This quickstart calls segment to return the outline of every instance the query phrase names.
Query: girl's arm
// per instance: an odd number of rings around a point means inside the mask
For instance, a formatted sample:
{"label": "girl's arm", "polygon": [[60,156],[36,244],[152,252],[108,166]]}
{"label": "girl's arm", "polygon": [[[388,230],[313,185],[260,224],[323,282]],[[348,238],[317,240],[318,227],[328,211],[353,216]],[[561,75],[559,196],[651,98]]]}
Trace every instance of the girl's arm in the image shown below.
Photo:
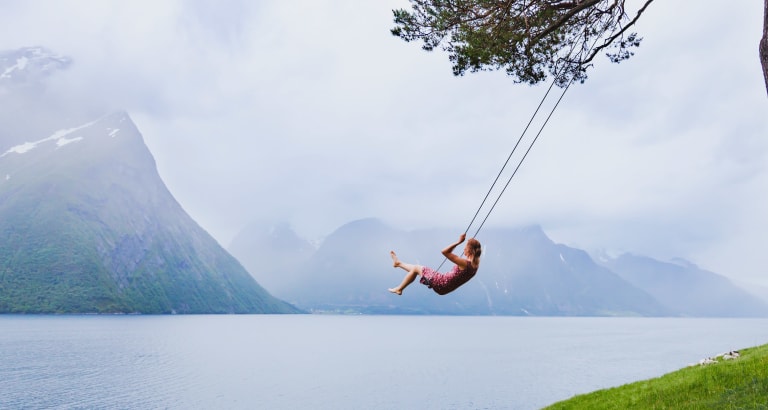
{"label": "girl's arm", "polygon": [[446,248],[442,250],[442,254],[448,259],[455,264],[459,266],[460,269],[465,269],[468,265],[468,261],[460,256],[453,253],[454,248],[460,244],[464,242],[466,234],[461,234],[458,241],[452,244],[447,246]]}

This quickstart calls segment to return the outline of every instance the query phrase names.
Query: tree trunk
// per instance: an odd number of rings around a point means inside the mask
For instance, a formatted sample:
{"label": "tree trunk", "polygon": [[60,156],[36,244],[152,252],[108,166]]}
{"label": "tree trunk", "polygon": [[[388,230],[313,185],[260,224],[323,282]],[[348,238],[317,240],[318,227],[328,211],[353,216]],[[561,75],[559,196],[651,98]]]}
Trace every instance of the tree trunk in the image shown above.
{"label": "tree trunk", "polygon": [[768,94],[768,0],[764,0],[764,21],[763,34],[762,38],[760,42],[759,49],[760,59],[763,71],[766,87],[766,91]]}

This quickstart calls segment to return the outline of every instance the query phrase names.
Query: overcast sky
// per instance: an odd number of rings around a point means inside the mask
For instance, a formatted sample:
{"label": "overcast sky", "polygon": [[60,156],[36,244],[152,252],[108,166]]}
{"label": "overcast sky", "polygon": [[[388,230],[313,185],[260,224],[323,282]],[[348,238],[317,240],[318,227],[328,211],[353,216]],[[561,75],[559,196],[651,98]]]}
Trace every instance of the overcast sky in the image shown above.
{"label": "overcast sky", "polygon": [[[225,247],[239,230],[253,220],[284,220],[309,239],[320,239],[344,223],[363,217],[378,217],[400,228],[410,229],[435,226],[465,228],[547,87],[515,84],[501,72],[453,77],[446,53],[427,53],[390,35],[393,8],[409,6],[406,0],[160,1],[0,0],[0,50],[39,44],[75,60],[66,75],[66,87],[77,103],[105,110],[127,109],[155,157],[162,178],[185,209]],[[540,224],[554,241],[588,250],[628,251],[660,258],[684,257],[704,268],[738,279],[768,286],[768,103],[758,57],[763,1],[702,1],[655,1],[635,28],[644,39],[634,58],[617,65],[600,58],[586,83],[571,88],[485,226]]]}

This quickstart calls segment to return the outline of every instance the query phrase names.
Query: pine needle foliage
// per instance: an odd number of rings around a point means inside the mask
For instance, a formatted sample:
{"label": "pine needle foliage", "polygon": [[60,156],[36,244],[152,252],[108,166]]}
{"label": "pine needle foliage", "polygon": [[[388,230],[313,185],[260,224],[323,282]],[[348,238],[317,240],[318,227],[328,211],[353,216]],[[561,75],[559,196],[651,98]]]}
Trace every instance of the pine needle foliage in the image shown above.
{"label": "pine needle foliage", "polygon": [[544,81],[551,75],[562,88],[572,80],[582,82],[587,79],[587,71],[596,55],[605,53],[612,62],[621,62],[631,57],[642,40],[636,33],[628,31],[653,0],[646,0],[641,7],[630,13],[623,0],[411,0],[412,10],[393,9],[395,27],[391,30],[392,34],[406,41],[421,41],[423,50],[430,51],[440,47],[447,52],[455,75],[488,70],[503,70],[517,82],[535,84]]}

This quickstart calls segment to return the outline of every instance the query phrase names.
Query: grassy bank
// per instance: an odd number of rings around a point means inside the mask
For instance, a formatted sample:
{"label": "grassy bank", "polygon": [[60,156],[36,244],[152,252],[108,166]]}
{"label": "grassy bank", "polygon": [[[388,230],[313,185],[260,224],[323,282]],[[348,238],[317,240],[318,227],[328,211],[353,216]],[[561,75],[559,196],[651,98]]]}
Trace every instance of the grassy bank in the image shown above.
{"label": "grassy bank", "polygon": [[720,356],[717,363],[688,367],[657,378],[638,382],[577,396],[551,405],[546,409],[744,409],[768,409],[768,344],[757,347],[741,350],[739,358],[732,360],[723,360]]}

